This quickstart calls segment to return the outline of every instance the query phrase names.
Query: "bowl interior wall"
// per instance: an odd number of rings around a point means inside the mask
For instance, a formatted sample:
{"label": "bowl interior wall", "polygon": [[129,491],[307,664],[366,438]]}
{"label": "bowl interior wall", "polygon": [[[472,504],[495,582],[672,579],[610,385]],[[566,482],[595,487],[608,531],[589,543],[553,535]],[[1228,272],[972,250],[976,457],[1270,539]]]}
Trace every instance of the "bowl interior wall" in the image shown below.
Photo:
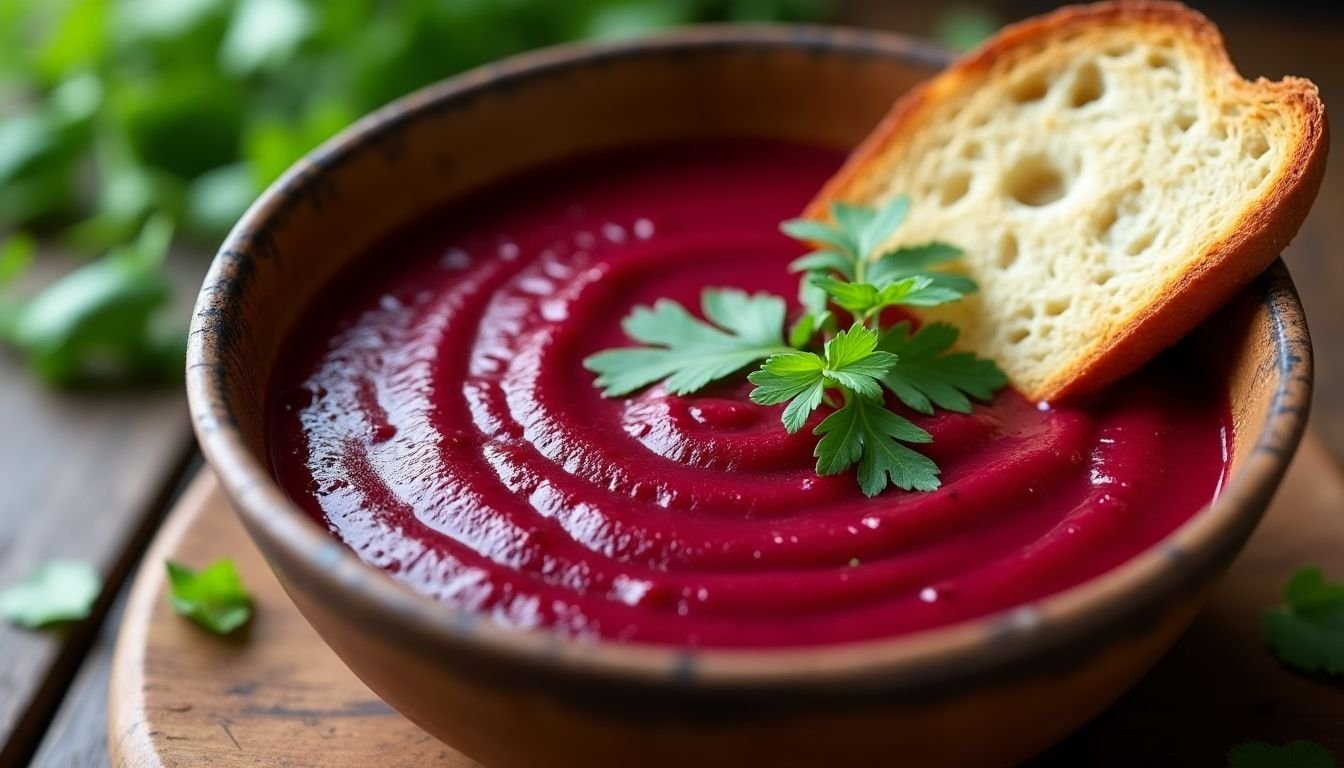
{"label": "bowl interior wall", "polygon": [[[593,152],[686,138],[731,136],[791,140],[838,148],[851,147],[873,126],[895,98],[934,70],[859,51],[820,56],[779,48],[736,46],[673,51],[656,48],[616,53],[577,68],[539,67],[488,93],[450,95],[447,88],[420,94],[415,101],[429,100],[430,108],[420,115],[399,109],[397,120],[335,150],[321,149],[294,169],[289,183],[260,203],[276,213],[265,227],[243,233],[257,261],[233,319],[247,343],[233,346],[237,368],[255,374],[227,378],[240,429],[252,450],[265,461],[264,414],[265,386],[285,336],[334,275],[385,236],[474,190],[545,164]],[[489,67],[477,73],[478,80],[498,73]]]}

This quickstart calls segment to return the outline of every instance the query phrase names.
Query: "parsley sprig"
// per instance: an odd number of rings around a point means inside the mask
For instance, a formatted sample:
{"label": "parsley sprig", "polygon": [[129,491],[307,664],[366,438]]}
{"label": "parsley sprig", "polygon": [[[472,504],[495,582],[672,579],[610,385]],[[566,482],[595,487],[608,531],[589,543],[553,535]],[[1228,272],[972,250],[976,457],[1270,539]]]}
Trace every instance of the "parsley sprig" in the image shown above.
{"label": "parsley sprig", "polygon": [[1267,643],[1280,659],[1289,665],[1306,672],[1344,675],[1344,583],[1327,581],[1319,567],[1304,567],[1294,572],[1283,591],[1283,604],[1267,611],[1263,617],[1262,630]]}
{"label": "parsley sprig", "polygon": [[[908,320],[882,327],[883,313],[891,307],[931,307],[957,301],[978,289],[970,278],[934,269],[961,256],[958,248],[939,242],[880,250],[909,213],[909,198],[898,197],[878,210],[836,202],[831,208],[832,224],[804,218],[782,223],[783,233],[817,247],[790,264],[790,270],[801,274],[798,299],[803,311],[784,337],[787,303],[781,297],[713,287],[702,291],[702,321],[677,302],[665,299],[634,309],[621,325],[629,337],[645,346],[608,349],[584,359],[606,397],[621,396],[662,380],[672,394],[689,394],[763,360],[747,378],[755,387],[749,397],[760,406],[787,403],[780,418],[789,433],[797,433],[823,404],[833,409],[812,431],[820,438],[814,451],[818,475],[838,474],[856,466],[861,491],[873,497],[891,485],[907,490],[931,491],[940,486],[939,469],[931,459],[905,445],[931,442],[930,434],[887,406],[887,392],[916,412],[931,414],[935,407],[969,413],[972,399],[988,401],[1007,379],[994,362],[951,350],[959,334],[955,327],[937,322],[916,329]],[[842,331],[840,317],[847,315],[853,323]]]}
{"label": "parsley sprig", "polygon": [[631,339],[650,346],[610,349],[585,359],[585,367],[599,375],[596,383],[607,397],[624,395],[665,378],[668,390],[679,395],[693,393],[711,382],[730,375],[758,360],[791,349],[784,342],[781,331],[786,312],[786,303],[782,298],[763,293],[751,295],[739,290],[705,290],[702,296],[702,312],[714,325],[701,321],[676,302],[664,299],[658,301],[651,307],[637,306],[621,325]]}
{"label": "parsley sprig", "polygon": [[882,393],[880,379],[896,364],[897,357],[890,353],[876,351],[879,334],[857,323],[847,332],[841,331],[825,343],[822,355],[804,351],[791,351],[771,356],[759,370],[747,377],[756,387],[749,397],[760,405],[772,405],[792,400],[781,418],[789,433],[798,432],[812,411],[820,405],[826,389],[831,388],[857,393],[869,398],[880,398]]}
{"label": "parsley sprig", "polygon": [[243,585],[233,560],[220,558],[199,571],[174,561],[165,561],[169,587],[169,601],[175,611],[207,630],[219,635],[228,635],[243,626],[253,617],[253,600]]}
{"label": "parsley sprig", "polygon": [[89,617],[102,590],[102,580],[97,568],[88,562],[68,560],[55,560],[40,564],[22,580],[7,586],[0,593],[0,619],[23,627],[36,629],[59,623],[82,620]]}

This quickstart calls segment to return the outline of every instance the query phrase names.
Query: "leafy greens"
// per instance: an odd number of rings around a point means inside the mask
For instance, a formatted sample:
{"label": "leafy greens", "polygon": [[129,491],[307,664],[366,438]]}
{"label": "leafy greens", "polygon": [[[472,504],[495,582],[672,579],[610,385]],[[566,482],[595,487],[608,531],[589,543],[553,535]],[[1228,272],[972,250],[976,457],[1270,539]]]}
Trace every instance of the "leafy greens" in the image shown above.
{"label": "leafy greens", "polygon": [[1295,571],[1283,590],[1284,604],[1266,611],[1262,625],[1263,635],[1271,648],[1283,662],[1302,671],[1344,675],[1344,584],[1326,581],[1320,568],[1308,567]]}
{"label": "leafy greens", "polygon": [[[681,23],[722,20],[815,20],[826,15],[833,0],[513,0],[506,2],[259,0],[12,0],[0,3],[0,238],[23,228],[58,232],[66,248],[85,255],[128,244],[151,218],[175,222],[178,233],[209,250],[262,190],[298,158],[366,112],[436,80],[526,49],[579,38],[626,37]],[[90,319],[44,329],[29,323],[27,332],[43,337],[39,351],[11,333],[0,340],[19,349],[46,382],[63,385],[85,380],[83,372],[97,368],[96,379],[141,377],[184,349],[184,329],[172,329],[178,339],[152,338],[136,330],[144,313],[170,288],[160,263],[133,269],[118,261],[31,299],[45,307],[34,316]],[[0,299],[0,322],[7,324],[24,302],[13,291]],[[91,318],[115,317],[111,332]],[[180,357],[168,369],[180,376]]]}
{"label": "leafy greens", "polygon": [[[905,445],[930,442],[930,434],[885,405],[886,391],[915,411],[931,415],[936,407],[968,413],[972,399],[989,400],[1007,379],[993,362],[950,350],[959,335],[956,327],[936,322],[915,330],[909,320],[882,327],[883,311],[898,306],[928,307],[955,301],[976,290],[974,282],[962,275],[930,270],[960,257],[960,249],[938,242],[878,251],[909,212],[909,199],[899,196],[878,210],[840,203],[831,207],[832,224],[808,219],[787,220],[780,227],[785,234],[820,247],[792,262],[789,270],[802,273],[798,297],[804,311],[783,338],[786,304],[783,298],[728,289],[706,289],[701,296],[705,322],[671,299],[636,307],[622,325],[628,337],[647,346],[603,350],[584,360],[605,396],[621,396],[661,380],[672,394],[688,394],[751,365],[763,361],[747,378],[755,386],[749,398],[763,407],[787,403],[780,417],[788,433],[797,433],[824,403],[834,409],[812,431],[820,437],[814,451],[818,475],[838,474],[855,466],[861,491],[872,497],[891,485],[907,490],[931,491],[940,486],[939,469],[931,459]],[[847,330],[837,330],[837,317],[843,312],[855,320]]]}
{"label": "leafy greens", "polygon": [[176,612],[215,634],[224,635],[230,634],[248,622],[253,615],[253,604],[250,596],[244,588],[233,561],[221,558],[198,572],[174,561],[165,561],[169,583],[169,601]]}
{"label": "leafy greens", "polygon": [[39,628],[60,622],[77,621],[88,617],[102,589],[102,581],[97,569],[86,561],[56,560],[41,564],[24,579],[9,586],[0,593],[0,618],[17,625],[29,628]]}

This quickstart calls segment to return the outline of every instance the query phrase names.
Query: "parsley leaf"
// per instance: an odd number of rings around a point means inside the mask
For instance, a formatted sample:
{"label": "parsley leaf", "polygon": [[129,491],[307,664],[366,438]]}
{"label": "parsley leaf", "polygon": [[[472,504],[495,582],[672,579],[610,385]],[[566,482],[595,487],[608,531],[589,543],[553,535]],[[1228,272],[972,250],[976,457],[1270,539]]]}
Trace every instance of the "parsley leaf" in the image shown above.
{"label": "parsley leaf", "polygon": [[790,332],[790,343],[796,347],[804,346],[821,323],[827,293],[842,308],[860,317],[871,315],[887,307],[899,305],[930,307],[958,300],[978,289],[974,281],[964,276],[944,273],[924,273],[927,268],[958,258],[963,252],[948,244],[935,242],[887,251],[870,264],[869,256],[903,222],[909,211],[909,198],[902,196],[894,199],[878,211],[837,202],[830,207],[834,225],[803,218],[787,221],[781,225],[782,231],[794,238],[827,246],[797,259],[790,264],[790,272],[805,272],[800,289],[800,300],[807,311]]}
{"label": "parsley leaf", "polygon": [[882,392],[879,380],[896,361],[895,355],[875,350],[878,339],[876,332],[857,324],[847,332],[842,331],[826,343],[823,357],[810,352],[793,351],[771,356],[760,369],[747,377],[756,386],[750,396],[753,401],[764,406],[792,400],[781,416],[788,432],[793,433],[800,429],[810,413],[818,407],[828,386],[837,386],[870,398],[880,398]]}
{"label": "parsley leaf", "polygon": [[821,322],[830,318],[821,318],[811,313],[803,313],[790,329],[788,341],[790,346],[799,349],[806,347],[811,341],[816,332],[821,329]]}
{"label": "parsley leaf", "polygon": [[931,459],[897,442],[926,443],[932,441],[929,433],[902,417],[888,410],[881,401],[853,395],[842,407],[831,414],[813,431],[822,437],[813,453],[818,460],[816,469],[819,475],[837,474],[858,463],[858,479],[862,492],[871,497],[883,491],[889,482],[902,489],[931,491],[939,487],[939,469]]}
{"label": "parsley leaf", "polygon": [[962,295],[976,292],[979,288],[972,279],[963,275],[941,272],[930,272],[929,268],[960,258],[963,254],[962,250],[946,243],[932,242],[922,245],[901,247],[884,253],[867,268],[867,280],[878,285],[910,276],[921,275],[931,279],[931,285],[956,291]]}
{"label": "parsley leaf", "polygon": [[842,230],[850,234],[851,239],[855,244],[855,255],[860,259],[865,259],[888,237],[903,223],[910,209],[910,199],[906,196],[896,196],[882,208],[876,210],[836,201],[831,206],[832,216]]}
{"label": "parsley leaf", "polygon": [[837,305],[858,316],[871,315],[888,307],[901,305],[929,307],[960,300],[964,294],[956,289],[936,284],[932,276],[914,275],[892,281],[880,287],[871,283],[847,282],[823,276],[815,278],[814,282],[831,296]]}
{"label": "parsley leaf", "polygon": [[96,568],[87,562],[55,560],[40,565],[23,580],[7,587],[0,595],[0,619],[28,628],[40,628],[54,623],[80,620],[88,617],[101,591],[102,585],[101,578]]}
{"label": "parsley leaf", "polygon": [[1304,671],[1344,675],[1344,584],[1326,582],[1319,567],[1301,568],[1292,575],[1283,592],[1284,604],[1265,612],[1262,624],[1263,635],[1275,654],[1287,664]]}
{"label": "parsley leaf", "polygon": [[792,434],[800,429],[812,411],[818,407],[823,399],[826,382],[824,372],[826,365],[822,358],[811,352],[797,351],[771,356],[761,368],[748,376],[748,380],[758,386],[749,394],[752,401],[761,405],[772,405],[791,400],[782,415],[782,420],[788,432]]}
{"label": "parsley leaf", "polygon": [[677,302],[661,298],[652,308],[638,305],[624,321],[622,327],[631,339],[651,346],[609,349],[587,357],[583,362],[586,369],[599,374],[596,383],[607,397],[624,395],[665,378],[668,390],[679,395],[691,393],[713,381],[727,376],[763,358],[791,351],[782,337],[786,308],[783,298],[766,294],[751,295],[736,289],[706,289],[702,296],[702,312],[713,325],[695,317]]}
{"label": "parsley leaf", "polygon": [[1258,741],[1247,742],[1234,746],[1228,753],[1228,768],[1336,768],[1337,764],[1330,752],[1321,744],[1311,741],[1298,740],[1281,745],[1273,745]]}
{"label": "parsley leaf", "polygon": [[897,196],[878,211],[836,201],[829,208],[835,225],[810,219],[792,219],[781,224],[781,231],[797,240],[829,246],[796,259],[790,266],[790,270],[796,272],[825,272],[834,270],[850,281],[861,278],[862,266],[872,252],[903,223],[911,204],[908,197]]}
{"label": "parsley leaf", "polygon": [[802,279],[799,286],[798,300],[805,310],[789,331],[789,346],[801,349],[809,344],[816,333],[824,331],[834,332],[835,326],[834,314],[829,310],[829,296],[825,290],[808,279]]}
{"label": "parsley leaf", "polygon": [[878,348],[896,355],[900,362],[883,377],[883,383],[908,407],[925,414],[933,414],[933,405],[956,412],[967,413],[972,409],[968,397],[983,401],[991,401],[995,392],[1007,384],[1006,376],[993,361],[979,358],[969,353],[947,353],[959,335],[958,328],[944,323],[930,323],[911,333],[911,323],[903,320],[882,335]]}
{"label": "parsley leaf", "polygon": [[[782,298],[726,290],[706,290],[703,295],[705,323],[677,303],[661,299],[651,308],[638,306],[623,324],[628,336],[649,346],[606,350],[586,358],[584,366],[599,374],[596,382],[606,396],[621,395],[665,378],[670,392],[684,395],[764,357],[764,364],[750,375],[752,401],[763,406],[787,403],[780,418],[789,433],[797,433],[821,404],[835,405],[827,390],[840,390],[843,402],[812,431],[821,437],[814,451],[819,475],[836,474],[856,465],[862,492],[873,497],[891,484],[907,490],[933,490],[940,486],[939,469],[931,459],[901,444],[930,442],[930,434],[886,407],[883,386],[913,410],[931,414],[935,406],[968,413],[972,398],[988,401],[1007,379],[993,363],[965,353],[948,353],[958,334],[954,327],[935,323],[914,333],[908,321],[881,332],[881,311],[892,306],[930,307],[956,301],[978,289],[966,276],[929,270],[961,256],[959,248],[940,242],[894,248],[871,257],[905,219],[911,206],[908,197],[897,197],[878,210],[838,202],[831,205],[831,223],[800,218],[781,223],[782,232],[817,248],[789,264],[791,272],[802,272],[797,297],[804,310],[788,331],[786,347],[779,335],[786,314]],[[837,331],[832,304],[854,316],[855,324],[847,331]],[[815,339],[820,335],[824,342],[818,354]]]}
{"label": "parsley leaf", "polygon": [[[832,270],[839,273],[849,280],[854,280],[854,261],[851,257],[832,250],[818,250],[797,259],[790,263],[789,268],[791,272],[814,272],[825,273]],[[807,222],[811,224],[816,222]]]}
{"label": "parsley leaf", "polygon": [[253,615],[252,599],[242,585],[233,562],[227,559],[219,559],[198,572],[174,561],[165,561],[170,587],[169,599],[174,611],[213,633],[227,635],[247,623]]}
{"label": "parsley leaf", "polygon": [[896,361],[895,355],[875,351],[878,340],[878,333],[857,323],[847,332],[840,332],[825,344],[826,367],[822,374],[849,390],[869,398],[881,398],[881,389],[878,380]]}
{"label": "parsley leaf", "polygon": [[[846,231],[816,220],[806,219],[794,219],[783,222],[780,226],[781,231],[788,236],[801,241],[825,244],[831,248],[815,251],[794,261],[790,266],[791,271],[805,271],[824,268],[833,268],[853,278],[852,268],[858,246],[857,241]],[[825,263],[829,259],[831,264]]]}
{"label": "parsley leaf", "polygon": [[837,202],[830,207],[835,225],[809,219],[795,219],[781,223],[781,230],[791,237],[806,242],[823,244],[828,247],[813,251],[793,261],[789,266],[790,272],[805,272],[799,286],[799,300],[805,311],[789,332],[790,346],[801,348],[807,345],[815,334],[823,330],[833,331],[833,317],[828,308],[828,292],[817,280],[837,273],[848,283],[855,281],[863,271],[867,254],[903,221],[909,208],[909,198],[898,197],[878,212]]}

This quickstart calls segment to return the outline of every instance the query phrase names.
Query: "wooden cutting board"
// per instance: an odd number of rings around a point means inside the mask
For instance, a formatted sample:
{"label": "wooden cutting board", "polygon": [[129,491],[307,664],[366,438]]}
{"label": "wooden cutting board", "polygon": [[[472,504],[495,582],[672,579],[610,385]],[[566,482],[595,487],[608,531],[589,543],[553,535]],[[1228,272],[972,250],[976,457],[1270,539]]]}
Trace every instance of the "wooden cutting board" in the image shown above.
{"label": "wooden cutting board", "polygon": [[[310,766],[471,768],[478,765],[411,725],[362,685],[324,644],[293,607],[228,507],[209,470],[201,472],[159,533],[137,577],[124,618],[112,671],[108,735],[112,765],[146,768],[161,766]],[[1261,645],[1258,615],[1277,599],[1281,585],[1299,564],[1319,564],[1335,579],[1344,578],[1344,476],[1317,438],[1308,435],[1268,515],[1192,628],[1150,675],[1106,714],[1031,766],[1219,766],[1228,747],[1247,740],[1319,740],[1344,761],[1344,690],[1338,683],[1297,674],[1279,664]],[[257,603],[257,616],[245,632],[227,640],[212,636],[174,614],[165,599],[163,560],[169,557],[199,567],[222,555],[234,558]]]}

